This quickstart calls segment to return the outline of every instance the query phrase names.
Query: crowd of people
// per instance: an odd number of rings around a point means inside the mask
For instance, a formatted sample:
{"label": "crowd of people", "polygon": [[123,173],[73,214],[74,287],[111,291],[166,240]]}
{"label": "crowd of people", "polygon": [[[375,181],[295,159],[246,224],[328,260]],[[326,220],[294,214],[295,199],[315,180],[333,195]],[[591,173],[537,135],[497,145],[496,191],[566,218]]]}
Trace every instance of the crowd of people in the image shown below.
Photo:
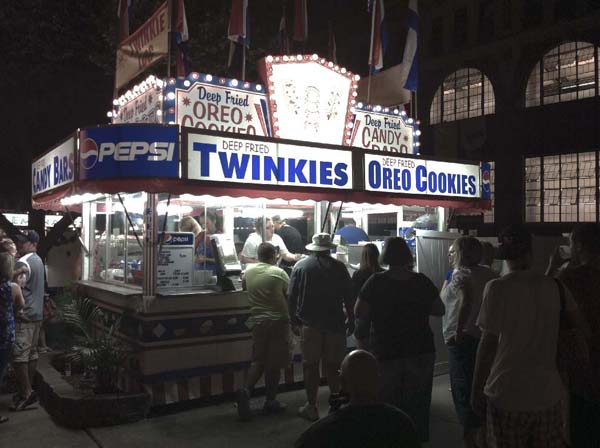
{"label": "crowd of people", "polygon": [[[463,427],[464,447],[567,447],[599,447],[600,441],[600,303],[596,296],[600,288],[600,225],[580,224],[573,229],[570,246],[571,260],[561,259],[558,249],[551,259],[546,275],[532,270],[533,252],[532,235],[522,226],[510,226],[500,234],[497,249],[471,236],[461,236],[451,244],[448,255],[451,268],[440,291],[426,275],[414,271],[412,254],[404,238],[388,238],[380,255],[375,244],[364,245],[360,267],[351,278],[345,265],[330,255],[334,245],[328,233],[315,234],[306,249],[310,255],[297,262],[289,275],[277,266],[277,252],[270,243],[261,241],[256,250],[258,264],[245,272],[245,283],[251,307],[249,321],[254,339],[254,361],[244,388],[237,392],[238,417],[245,420],[253,418],[249,400],[261,374],[265,374],[266,396],[264,413],[283,412],[287,406],[276,399],[281,368],[289,364],[293,334],[300,339],[307,402],[299,408],[298,415],[315,423],[297,440],[297,447],[342,446],[418,446],[429,441],[429,420],[435,357],[434,339],[429,316],[442,316],[442,334],[447,347],[451,390],[456,412]],[[330,414],[322,419],[317,404],[322,365],[330,391]],[[505,261],[503,275],[490,269],[494,257]],[[358,349],[348,354],[346,336],[355,335]]]}
{"label": "crowd of people", "polygon": [[[23,410],[37,401],[37,396],[32,386],[37,365],[40,334],[44,317],[44,291],[45,271],[43,262],[36,252],[39,239],[37,232],[31,230],[16,236],[17,246],[10,238],[5,238],[0,241],[0,384],[9,364],[14,367],[18,391],[14,396],[12,410],[17,411]],[[0,423],[6,422],[8,417],[0,415]]]}

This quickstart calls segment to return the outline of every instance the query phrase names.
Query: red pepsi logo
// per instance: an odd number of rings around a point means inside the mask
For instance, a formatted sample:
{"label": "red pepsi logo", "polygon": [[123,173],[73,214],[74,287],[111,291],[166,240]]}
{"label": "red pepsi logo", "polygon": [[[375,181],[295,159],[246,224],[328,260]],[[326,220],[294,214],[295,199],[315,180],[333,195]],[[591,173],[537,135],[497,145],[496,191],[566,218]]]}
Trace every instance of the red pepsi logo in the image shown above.
{"label": "red pepsi logo", "polygon": [[86,138],[82,143],[80,147],[80,164],[85,170],[89,170],[93,168],[96,164],[98,160],[98,148],[96,142],[90,138]]}

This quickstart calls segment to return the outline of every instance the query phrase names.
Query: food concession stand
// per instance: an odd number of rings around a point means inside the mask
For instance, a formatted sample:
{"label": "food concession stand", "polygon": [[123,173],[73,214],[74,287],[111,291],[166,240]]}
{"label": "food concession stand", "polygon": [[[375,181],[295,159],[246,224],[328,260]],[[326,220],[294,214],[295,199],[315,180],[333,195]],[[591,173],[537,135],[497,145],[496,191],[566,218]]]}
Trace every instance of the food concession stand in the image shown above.
{"label": "food concession stand", "polygon": [[[250,312],[246,294],[241,288],[238,254],[256,219],[278,215],[303,222],[306,243],[328,217],[331,203],[340,204],[337,213],[355,215],[368,231],[370,214],[379,209],[400,215],[403,207],[440,209],[442,224],[432,230],[443,230],[443,208],[487,208],[480,163],[448,161],[417,155],[418,131],[415,123],[400,111],[360,105],[355,102],[357,77],[343,69],[315,56],[266,57],[262,64],[265,86],[194,73],[185,79],[161,81],[150,77],[136,92],[114,101],[113,124],[80,129],[32,163],[33,206],[50,210],[76,210],[82,214],[83,265],[81,282],[88,297],[104,311],[100,330],[121,321],[115,336],[132,348],[133,367],[124,372],[120,386],[126,390],[147,390],[154,405],[227,395],[241,387],[252,357],[252,336],[245,324]],[[206,246],[199,260],[193,234],[179,231],[182,216],[192,216],[202,224]],[[302,380],[301,355],[296,351],[293,361],[281,379],[288,385]],[[402,234],[402,224],[396,221],[393,235]]]}

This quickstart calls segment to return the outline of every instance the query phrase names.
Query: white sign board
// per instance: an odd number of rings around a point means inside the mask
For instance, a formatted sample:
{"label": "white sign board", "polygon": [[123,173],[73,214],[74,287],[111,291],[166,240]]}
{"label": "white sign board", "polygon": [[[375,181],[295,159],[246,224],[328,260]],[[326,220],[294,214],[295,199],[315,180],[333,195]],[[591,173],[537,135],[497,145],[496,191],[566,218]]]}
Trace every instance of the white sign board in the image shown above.
{"label": "white sign board", "polygon": [[161,94],[159,89],[151,88],[118,108],[118,112],[113,117],[113,124],[138,123],[158,124],[162,122],[161,118],[157,113],[162,107],[162,101],[159,99]]}
{"label": "white sign board", "polygon": [[365,189],[369,191],[427,195],[438,195],[458,197],[481,198],[480,166],[476,165],[435,161],[416,158],[406,158],[380,155],[364,154]]}
{"label": "white sign board", "polygon": [[[262,86],[251,84],[249,89],[232,87],[232,83],[238,84],[236,80],[223,80],[224,85],[207,82],[196,82],[185,88],[176,88],[176,113],[175,122],[181,126],[261,136],[270,136],[266,94],[256,92],[256,86],[262,91]],[[206,78],[211,75],[200,75]]]}
{"label": "white sign board", "polygon": [[75,175],[75,165],[74,161],[75,147],[75,138],[74,135],[32,163],[32,195],[35,196],[46,192],[57,187],[73,182]]}
{"label": "white sign board", "polygon": [[353,180],[352,175],[352,154],[350,150],[335,150],[271,142],[267,142],[238,138],[228,138],[198,134],[188,131],[187,136],[187,175],[189,179],[252,184],[284,185],[299,187],[313,187],[343,189],[351,189]]}
{"label": "white sign board", "polygon": [[414,137],[415,127],[406,123],[405,118],[399,114],[380,113],[369,111],[357,110],[355,113],[355,118],[350,146],[373,150],[393,152],[407,154],[415,154],[414,147]]}
{"label": "white sign board", "polygon": [[162,236],[162,245],[158,256],[157,271],[157,287],[162,288],[185,287],[191,287],[193,283],[194,253],[194,237],[193,233],[176,232],[165,232]]}
{"label": "white sign board", "polygon": [[348,72],[341,73],[339,66],[336,70],[315,60],[298,62],[272,63],[272,72],[269,76],[270,91],[269,95],[274,135],[280,138],[340,145],[344,144],[349,118],[349,105],[355,85],[351,76]]}
{"label": "white sign board", "polygon": [[23,227],[27,227],[29,224],[29,215],[27,214],[5,213],[3,213],[4,217],[15,226]]}

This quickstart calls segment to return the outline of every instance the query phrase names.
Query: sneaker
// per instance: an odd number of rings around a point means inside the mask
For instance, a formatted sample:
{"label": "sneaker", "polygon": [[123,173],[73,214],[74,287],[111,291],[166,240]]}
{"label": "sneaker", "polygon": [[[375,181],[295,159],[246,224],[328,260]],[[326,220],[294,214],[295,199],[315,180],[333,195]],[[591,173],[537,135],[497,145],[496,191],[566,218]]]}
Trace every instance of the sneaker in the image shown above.
{"label": "sneaker", "polygon": [[277,400],[266,400],[263,409],[263,414],[267,415],[283,413],[286,409],[287,405]]}
{"label": "sneaker", "polygon": [[299,416],[310,421],[315,421],[319,420],[319,413],[317,407],[308,403],[305,404],[305,405],[299,408],[298,413]]}
{"label": "sneaker", "polygon": [[250,407],[250,395],[247,389],[243,388],[237,392],[236,397],[237,410],[240,420],[245,421],[252,419],[252,413]]}
{"label": "sneaker", "polygon": [[33,404],[38,401],[37,394],[33,391],[32,391],[27,398],[20,400],[11,410],[17,411],[21,411],[25,409],[29,406]]}
{"label": "sneaker", "polygon": [[20,393],[17,392],[12,395],[12,404],[15,405],[20,401],[23,400],[24,396],[23,398]]}

